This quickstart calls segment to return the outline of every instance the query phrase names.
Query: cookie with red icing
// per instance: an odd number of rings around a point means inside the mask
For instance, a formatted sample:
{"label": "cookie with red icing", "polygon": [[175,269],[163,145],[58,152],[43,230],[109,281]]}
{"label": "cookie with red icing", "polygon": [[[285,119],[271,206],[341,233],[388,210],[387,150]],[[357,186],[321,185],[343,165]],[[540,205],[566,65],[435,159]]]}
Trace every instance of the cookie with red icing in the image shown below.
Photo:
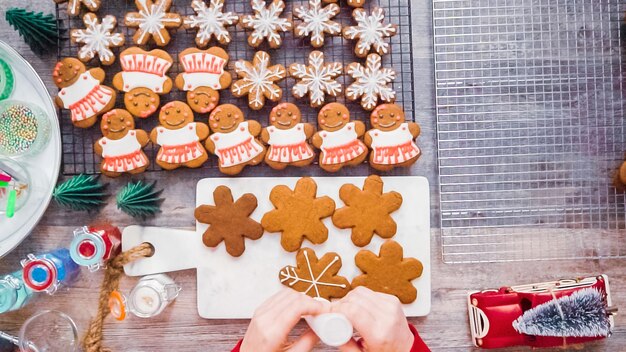
{"label": "cookie with red icing", "polygon": [[230,104],[223,104],[215,108],[210,115],[209,120],[209,126],[212,133],[206,141],[205,145],[208,151],[218,157],[219,161],[219,170],[223,173],[229,175],[235,175],[240,173],[246,165],[256,165],[263,161],[266,152],[266,148],[257,138],[261,132],[261,126],[257,121],[251,120],[246,120],[242,111],[234,105]]}
{"label": "cookie with red icing", "polygon": [[270,113],[270,126],[262,129],[261,136],[261,140],[269,146],[265,158],[265,163],[271,167],[280,170],[290,165],[299,167],[310,165],[314,159],[315,154],[308,141],[314,133],[314,128],[310,123],[301,123],[301,113],[298,107],[291,103],[281,103],[272,109]]}
{"label": "cookie with red icing", "polygon": [[128,111],[121,109],[115,109],[103,115],[100,126],[103,136],[95,143],[94,148],[95,153],[101,156],[102,160],[100,169],[103,174],[110,177],[117,177],[124,173],[135,174],[140,173],[145,171],[149,165],[149,161],[143,150],[149,140],[148,134],[143,130],[139,129],[135,129],[135,124],[132,116]]}
{"label": "cookie with red icing", "polygon": [[373,128],[367,131],[365,135],[364,142],[371,150],[369,161],[371,166],[377,170],[386,171],[393,169],[395,167],[410,166],[421,156],[421,152],[414,140],[420,135],[420,128],[417,123],[405,121],[405,115],[401,107],[395,104],[383,104],[376,108],[371,114],[370,121]]}
{"label": "cookie with red icing", "polygon": [[367,156],[368,150],[366,146],[361,140],[365,132],[365,125],[360,121],[351,121],[349,111],[343,104],[337,103],[331,103],[324,106],[320,111],[318,115],[318,125],[319,129],[312,139],[312,144],[321,151],[319,159],[319,164],[322,169],[331,172],[335,172],[339,170],[344,166],[352,166],[357,165],[363,162]]}
{"label": "cookie with red icing", "polygon": [[159,118],[159,125],[151,131],[150,138],[153,143],[160,146],[159,150],[156,157],[156,163],[164,169],[169,170],[175,169],[182,166],[190,168],[197,168],[203,165],[208,159],[208,155],[202,143],[209,136],[209,128],[205,123],[195,122],[193,112],[189,106],[183,102],[177,101],[173,101],[163,106],[160,111]]}
{"label": "cookie with red icing", "polygon": [[76,58],[65,58],[56,64],[52,74],[54,83],[60,90],[55,100],[56,104],[61,108],[70,110],[72,123],[77,127],[86,128],[93,126],[97,121],[97,117],[112,109],[115,104],[116,92],[111,88],[101,84],[105,78],[105,72],[100,68],[94,68],[87,70],[84,64]]}
{"label": "cookie with red icing", "polygon": [[172,80],[166,75],[173,63],[173,59],[167,52],[157,49],[150,51],[146,51],[137,47],[132,47],[123,51],[119,56],[122,71],[116,74],[113,79],[113,86],[118,90],[124,92],[124,103],[127,110],[135,117],[146,118],[156,112],[160,104],[160,95],[169,93],[171,91],[173,84]]}

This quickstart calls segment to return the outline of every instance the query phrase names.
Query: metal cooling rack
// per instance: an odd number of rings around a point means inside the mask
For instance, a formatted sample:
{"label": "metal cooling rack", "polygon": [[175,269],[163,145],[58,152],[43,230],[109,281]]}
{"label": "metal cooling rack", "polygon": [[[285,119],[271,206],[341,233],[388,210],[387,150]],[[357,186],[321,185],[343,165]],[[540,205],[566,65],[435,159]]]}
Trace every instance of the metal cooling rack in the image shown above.
{"label": "metal cooling rack", "polygon": [[[397,75],[393,87],[397,93],[396,102],[405,108],[407,119],[414,121],[413,76],[412,70],[413,62],[411,31],[410,0],[373,0],[367,2],[366,9],[371,10],[375,5],[385,9],[386,21],[398,25],[398,34],[390,39],[391,53],[384,56],[382,65],[395,68]],[[98,125],[88,129],[75,128],[71,123],[68,111],[60,110],[63,147],[63,174],[68,175],[83,173],[93,174],[99,172],[99,157],[93,153],[93,144],[101,135]],[[259,49],[270,52],[273,64],[281,64],[286,67],[292,63],[307,63],[308,54],[314,49],[306,39],[295,38],[292,33],[284,33],[282,47],[271,51],[265,42]],[[76,57],[79,46],[69,41],[69,29],[85,27],[80,17],[70,17],[66,11],[66,3],[56,6],[57,17],[62,38],[58,54],[59,58],[66,57]],[[109,14],[117,16],[118,30],[125,34],[126,43],[123,49],[115,50],[116,54],[127,47],[134,46],[132,39],[135,29],[126,27],[123,20],[126,12],[137,11],[133,1],[121,0],[102,1],[102,6],[97,13],[99,17]],[[256,51],[247,44],[248,33],[237,26],[230,26],[229,30],[232,37],[231,43],[224,47],[230,55],[228,68],[235,80],[234,62],[240,59],[251,60]],[[323,49],[326,59],[347,64],[360,60],[353,53],[355,42],[337,37],[327,37]],[[178,66],[178,53],[187,48],[194,46],[195,30],[178,29],[172,36],[172,40],[164,49],[174,58],[174,64],[167,75],[173,78],[180,72]],[[221,90],[219,103],[230,103],[240,106],[247,118],[256,120],[267,126],[269,112],[275,104],[268,101],[262,110],[254,112],[248,108],[246,99],[233,97],[229,90]],[[295,99],[291,93],[291,87],[295,81],[290,77],[279,83],[283,91],[283,101],[292,102],[300,107],[304,121],[316,124],[317,109],[310,108],[306,99]],[[346,103],[343,97],[335,99],[327,96],[327,102],[338,101],[346,104],[350,110],[352,118],[364,121],[369,127],[369,113],[363,110],[358,103]],[[225,11],[231,11],[240,15],[252,13],[249,0],[227,0],[225,4]],[[170,11],[186,16],[194,14],[190,0],[174,0]],[[341,13],[334,19],[344,26],[353,25],[352,10],[341,0]],[[154,115],[146,119],[136,119],[137,127],[149,132],[158,122]],[[185,101],[185,94],[174,88],[171,93],[161,97],[161,105],[173,100]],[[111,67],[103,67],[106,73],[105,84],[111,86],[113,75],[121,70],[118,59]],[[292,15],[293,8],[308,1],[286,1],[286,8],[282,16],[298,22]],[[157,149],[151,144],[144,149],[150,159],[154,160]],[[211,156],[203,168],[217,169],[216,158]],[[270,169],[264,165],[254,166],[256,175],[262,175]],[[344,75],[337,80],[345,87],[353,81]],[[354,172],[368,174],[367,167],[349,171],[343,169],[340,173]],[[206,121],[208,117],[196,113],[196,121]],[[122,94],[119,94],[117,107],[123,108]],[[161,170],[153,162],[148,171]],[[98,66],[98,61],[94,60],[89,67]],[[153,45],[143,47],[149,50],[157,47]]]}
{"label": "metal cooling rack", "polygon": [[616,191],[612,185],[613,174],[623,160],[626,144],[624,127],[623,46],[620,36],[626,5],[622,0],[433,0],[434,44],[441,207],[442,247],[444,262],[453,263],[576,258],[626,257],[624,194]]}

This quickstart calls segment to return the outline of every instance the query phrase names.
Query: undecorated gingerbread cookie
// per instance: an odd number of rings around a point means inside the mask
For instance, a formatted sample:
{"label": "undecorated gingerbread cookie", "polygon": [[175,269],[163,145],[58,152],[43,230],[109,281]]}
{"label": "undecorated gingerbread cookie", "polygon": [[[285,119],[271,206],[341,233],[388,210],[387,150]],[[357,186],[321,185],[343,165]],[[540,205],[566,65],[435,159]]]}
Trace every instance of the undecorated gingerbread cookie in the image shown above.
{"label": "undecorated gingerbread cookie", "polygon": [[207,139],[205,144],[208,151],[219,158],[219,170],[223,173],[229,175],[234,175],[240,173],[246,165],[256,165],[263,161],[266,151],[265,147],[257,138],[261,132],[261,126],[257,121],[251,120],[245,120],[243,112],[233,104],[223,104],[215,108],[210,115],[209,120],[209,126],[212,133]]}
{"label": "undecorated gingerbread cookie", "polygon": [[202,238],[204,244],[208,247],[215,247],[224,240],[227,253],[234,257],[239,257],[245,252],[245,238],[256,240],[262,237],[263,233],[263,229],[261,225],[249,217],[257,207],[257,198],[252,194],[248,192],[235,201],[229,188],[225,186],[218,186],[213,193],[215,205],[202,205],[196,208],[195,213],[195,217],[198,222],[210,225],[204,233]]}
{"label": "undecorated gingerbread cookie", "polygon": [[420,135],[420,128],[418,124],[413,122],[406,122],[404,113],[401,107],[395,104],[383,104],[376,108],[372,113],[370,117],[370,122],[373,128],[366,132],[364,140],[365,144],[372,149],[369,160],[370,166],[381,171],[388,171],[395,167],[404,167],[409,166],[416,162],[421,155],[421,151],[417,146],[414,140]]}
{"label": "undecorated gingerbread cookie", "polygon": [[270,193],[270,200],[276,209],[265,214],[260,222],[267,232],[281,232],[281,246],[290,253],[297,250],[301,247],[304,237],[314,244],[320,244],[326,241],[328,237],[328,228],[323,224],[322,219],[331,216],[335,209],[335,203],[329,196],[317,197],[317,185],[314,180],[307,176],[298,180],[293,191],[288,187],[284,185],[275,186]]}
{"label": "undecorated gingerbread cookie", "polygon": [[173,85],[172,79],[167,76],[168,71],[172,65],[173,60],[169,54],[163,50],[157,49],[148,52],[138,47],[131,47],[120,53],[120,63],[123,70],[116,74],[113,79],[113,84],[116,89],[125,92],[124,97],[124,103],[127,110],[134,116],[142,118],[146,118],[156,112],[160,104],[160,95],[169,93]]}
{"label": "undecorated gingerbread cookie", "polygon": [[134,43],[138,45],[145,45],[152,38],[158,46],[166,46],[170,41],[171,37],[168,30],[178,28],[182,25],[182,20],[180,14],[168,12],[172,4],[172,0],[135,0],[135,2],[138,12],[129,12],[125,17],[125,24],[129,27],[137,28],[133,38]]}
{"label": "undecorated gingerbread cookie", "polygon": [[197,33],[195,41],[198,47],[205,48],[213,37],[221,44],[227,44],[231,42],[231,37],[226,27],[237,24],[239,18],[235,13],[229,12],[224,12],[224,0],[211,0],[208,7],[204,0],[193,0],[190,5],[197,14],[190,16],[184,18],[184,23],[183,27],[187,29],[196,29]]}
{"label": "undecorated gingerbread cookie", "polygon": [[280,32],[286,32],[292,30],[292,23],[287,19],[280,17],[285,8],[285,3],[281,0],[274,0],[266,6],[265,0],[251,0],[251,4],[254,14],[241,17],[240,26],[244,29],[252,30],[248,38],[248,42],[251,47],[258,48],[266,39],[271,49],[280,47],[282,40]]}
{"label": "undecorated gingerbread cookie", "polygon": [[351,63],[346,69],[346,73],[354,79],[354,82],[346,88],[346,98],[350,101],[361,100],[361,106],[366,110],[371,111],[377,106],[379,100],[387,103],[391,103],[395,101],[396,93],[389,85],[396,77],[396,72],[392,68],[382,68],[382,58],[377,54],[368,54],[365,66],[357,62]]}
{"label": "undecorated gingerbread cookie", "polygon": [[119,33],[112,33],[116,26],[116,18],[111,15],[104,16],[100,22],[96,15],[92,13],[88,13],[83,16],[83,21],[86,27],[85,29],[74,29],[70,31],[70,35],[72,43],[78,43],[82,45],[78,52],[78,58],[84,62],[88,62],[96,56],[98,56],[102,65],[110,65],[115,61],[115,56],[111,48],[115,47],[119,47],[123,45],[125,41],[123,34]]}
{"label": "undecorated gingerbread cookie", "polygon": [[408,304],[416,300],[417,296],[417,291],[411,282],[415,279],[421,277],[423,270],[423,266],[421,262],[414,258],[403,258],[403,249],[400,244],[392,240],[387,240],[380,248],[379,256],[368,250],[360,250],[355,257],[356,266],[364,273],[352,279],[352,287],[364,286],[374,291],[397,296],[401,303]]}
{"label": "undecorated gingerbread cookie", "polygon": [[178,89],[187,91],[187,102],[194,111],[200,113],[207,113],[214,109],[219,103],[219,95],[218,91],[229,87],[232,81],[230,73],[226,71],[226,67],[229,57],[224,49],[217,47],[212,47],[206,50],[202,50],[195,48],[189,48],[183,51],[179,55],[179,61],[184,72],[180,73],[176,78],[175,83]]}
{"label": "undecorated gingerbread cookie", "polygon": [[153,143],[160,146],[159,150],[156,157],[156,163],[164,169],[171,170],[183,166],[191,168],[197,168],[203,165],[208,159],[208,155],[202,143],[209,136],[209,129],[207,125],[203,123],[195,122],[193,112],[187,104],[179,101],[173,101],[163,106],[160,111],[159,118],[160,125],[154,128],[150,134],[150,138]]}
{"label": "undecorated gingerbread cookie", "polygon": [[110,177],[117,177],[124,173],[137,174],[145,171],[149,165],[149,161],[142,148],[149,142],[149,136],[144,130],[136,129],[133,117],[126,110],[120,109],[115,109],[103,115],[100,126],[103,137],[98,140],[94,146],[95,153],[103,157],[100,170],[103,174]]}
{"label": "undecorated gingerbread cookie", "polygon": [[311,107],[317,107],[322,106],[325,102],[325,94],[336,97],[342,92],[342,85],[336,81],[336,78],[342,74],[343,70],[342,64],[337,62],[327,63],[324,60],[324,54],[319,51],[312,51],[308,57],[309,65],[295,63],[289,66],[289,71],[290,75],[298,80],[292,89],[293,95],[297,98],[302,98],[308,94]]}
{"label": "undecorated gingerbread cookie", "polygon": [[327,300],[344,297],[351,289],[349,281],[345,277],[337,275],[342,265],[341,259],[338,254],[333,252],[327,253],[318,259],[314,251],[308,248],[304,248],[299,250],[296,256],[297,266],[287,266],[280,270],[279,275],[279,279],[282,284],[304,294],[314,298],[322,298]]}
{"label": "undecorated gingerbread cookie", "polygon": [[319,164],[322,169],[331,172],[336,172],[346,165],[351,166],[361,164],[367,156],[368,149],[360,139],[365,132],[365,125],[360,121],[350,121],[350,114],[347,108],[343,105],[339,103],[330,103],[323,107],[318,114],[318,123],[319,129],[312,139],[312,144],[321,151],[319,159]]}
{"label": "undecorated gingerbread cookie", "polygon": [[363,8],[356,8],[353,12],[353,17],[358,25],[343,28],[343,35],[346,39],[357,40],[355,47],[355,52],[356,56],[363,58],[367,56],[372,49],[381,56],[390,52],[389,45],[384,38],[394,36],[397,32],[397,26],[383,23],[385,17],[384,10],[380,8],[376,8],[369,14]]}
{"label": "undecorated gingerbread cookie", "polygon": [[111,88],[101,84],[105,78],[105,72],[100,68],[93,68],[87,71],[85,65],[77,59],[73,58],[65,58],[56,64],[52,74],[54,83],[60,90],[55,100],[56,104],[61,108],[70,110],[72,123],[77,127],[82,128],[87,128],[93,126],[97,121],[97,117],[112,109],[115,104],[116,92]]}
{"label": "undecorated gingerbread cookie", "polygon": [[390,214],[400,208],[402,201],[402,197],[400,193],[394,191],[383,193],[383,181],[378,175],[372,175],[366,178],[362,190],[352,184],[345,184],[340,188],[339,195],[341,200],[345,203],[345,207],[337,209],[332,217],[333,224],[337,227],[342,229],[351,228],[351,238],[353,243],[357,246],[362,247],[368,245],[375,234],[383,238],[390,238],[396,234],[397,229],[397,225]]}
{"label": "undecorated gingerbread cookie", "polygon": [[236,72],[241,78],[231,85],[231,93],[236,97],[248,96],[248,106],[253,110],[260,110],[265,104],[266,98],[274,102],[280,101],[282,97],[282,90],[276,83],[285,78],[286,74],[285,67],[279,64],[270,66],[270,62],[271,58],[269,54],[263,51],[259,51],[255,53],[252,62],[240,60],[235,63],[235,68]]}
{"label": "undecorated gingerbread cookie", "polygon": [[280,170],[290,165],[299,167],[310,165],[314,159],[315,154],[308,141],[314,132],[314,127],[310,124],[301,122],[301,113],[299,109],[296,105],[289,103],[281,103],[272,109],[270,113],[270,126],[263,128],[261,135],[261,140],[269,146],[265,158],[265,162],[272,168]]}
{"label": "undecorated gingerbread cookie", "polygon": [[325,40],[325,35],[337,35],[341,34],[342,27],[339,23],[331,20],[340,13],[340,7],[336,4],[322,5],[322,0],[309,0],[308,6],[299,6],[294,9],[294,16],[303,21],[295,27],[294,31],[295,37],[310,37],[311,45],[316,48],[323,47]]}

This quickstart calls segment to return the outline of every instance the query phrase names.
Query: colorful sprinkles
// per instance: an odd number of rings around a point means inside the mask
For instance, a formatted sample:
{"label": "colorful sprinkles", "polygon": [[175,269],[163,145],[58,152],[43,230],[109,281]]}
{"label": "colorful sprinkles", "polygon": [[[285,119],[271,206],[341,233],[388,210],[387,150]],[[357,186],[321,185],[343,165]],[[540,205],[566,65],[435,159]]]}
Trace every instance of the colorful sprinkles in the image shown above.
{"label": "colorful sprinkles", "polygon": [[17,155],[27,152],[31,147],[35,141],[38,135],[39,125],[36,115],[31,108],[22,104],[16,103],[10,105],[0,113],[0,154]]}

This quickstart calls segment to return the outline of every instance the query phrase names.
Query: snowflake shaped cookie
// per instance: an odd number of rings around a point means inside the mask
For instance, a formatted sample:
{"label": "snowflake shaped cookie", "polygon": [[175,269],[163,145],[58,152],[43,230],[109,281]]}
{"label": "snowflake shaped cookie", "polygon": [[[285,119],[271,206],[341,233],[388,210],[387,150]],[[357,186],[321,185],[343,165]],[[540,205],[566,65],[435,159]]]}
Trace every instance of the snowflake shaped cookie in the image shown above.
{"label": "snowflake shaped cookie", "polygon": [[359,57],[366,57],[372,48],[379,54],[382,55],[389,53],[389,45],[384,38],[394,36],[397,32],[396,26],[391,24],[383,24],[385,16],[383,8],[375,8],[369,16],[363,8],[358,8],[353,11],[353,18],[358,22],[356,26],[345,27],[343,30],[343,36],[347,39],[353,40],[358,39],[357,43],[355,47],[355,54]]}
{"label": "snowflake shaped cookie", "polygon": [[81,61],[86,62],[98,55],[103,65],[110,65],[114,62],[115,57],[110,47],[121,47],[124,43],[124,36],[119,33],[110,33],[116,27],[116,17],[109,15],[105,16],[100,23],[95,13],[86,13],[83,18],[86,28],[73,30],[71,32],[71,38],[74,43],[80,43],[84,44],[80,49],[78,53],[78,57]]}
{"label": "snowflake shaped cookie", "polygon": [[285,32],[292,30],[292,23],[288,20],[280,17],[285,8],[285,3],[281,0],[274,0],[266,8],[264,0],[252,0],[251,4],[255,14],[251,15],[243,16],[240,24],[243,29],[252,29],[253,31],[248,38],[249,45],[256,48],[266,39],[270,47],[274,49],[280,47],[282,40],[279,31]]}
{"label": "snowflake shaped cookie", "polygon": [[312,51],[308,57],[309,65],[294,63],[289,68],[290,75],[298,79],[298,83],[293,86],[292,91],[295,97],[301,98],[308,94],[310,98],[310,103],[312,107],[319,107],[325,103],[325,93],[335,97],[340,94],[343,87],[334,79],[342,74],[343,68],[341,63],[324,63],[324,53],[317,51]]}
{"label": "snowflake shaped cookie", "polygon": [[396,77],[396,73],[393,69],[387,68],[382,68],[382,57],[376,54],[368,54],[365,66],[357,62],[349,64],[345,72],[356,81],[346,88],[346,98],[351,101],[361,98],[361,106],[366,110],[371,111],[376,107],[379,99],[385,102],[394,102],[396,93],[388,84],[392,82]]}
{"label": "snowflake shaped cookie", "polygon": [[282,96],[282,89],[274,83],[285,78],[286,72],[285,67],[279,64],[270,67],[270,55],[263,51],[257,51],[252,62],[241,60],[235,63],[235,71],[242,78],[234,83],[231,88],[232,94],[236,97],[241,97],[248,94],[248,104],[251,109],[258,110],[264,106],[266,98],[275,102],[280,100]]}
{"label": "snowflake shaped cookie", "polygon": [[327,253],[318,259],[314,251],[308,248],[303,248],[296,255],[297,266],[285,266],[279,273],[280,282],[284,285],[315,298],[323,298],[327,300],[344,297],[351,289],[349,282],[345,277],[337,275],[342,265],[341,259],[335,252]]}
{"label": "snowflake shaped cookie", "polygon": [[237,24],[239,18],[236,14],[229,12],[224,13],[224,0],[210,0],[210,4],[208,7],[203,0],[193,0],[191,5],[196,14],[184,18],[184,28],[188,29],[197,28],[196,44],[200,47],[206,47],[213,36],[221,44],[228,44],[231,40],[230,34],[225,27]]}
{"label": "snowflake shaped cookie", "polygon": [[99,9],[101,4],[101,0],[54,0],[58,4],[68,2],[67,12],[72,16],[78,16],[80,13],[81,5],[84,5],[89,10],[94,12]]}
{"label": "snowflake shaped cookie", "polygon": [[139,12],[129,12],[125,18],[125,24],[129,27],[136,27],[137,30],[133,37],[134,42],[139,45],[145,45],[152,37],[158,46],[164,46],[168,44],[171,38],[168,29],[171,28],[177,28],[181,26],[182,22],[180,14],[167,12],[171,8],[172,0],[134,0]]}
{"label": "snowflake shaped cookie", "polygon": [[300,37],[311,36],[311,45],[316,48],[323,46],[325,34],[333,35],[337,35],[341,33],[341,24],[331,20],[340,12],[340,7],[336,4],[330,4],[326,6],[322,7],[322,0],[309,0],[309,7],[301,6],[294,9],[294,16],[304,21],[295,27],[295,36]]}
{"label": "snowflake shaped cookie", "polygon": [[[349,6],[354,7],[363,7],[365,3],[365,0],[347,0],[346,2]],[[337,3],[340,1],[336,0],[324,0],[324,3]]]}

